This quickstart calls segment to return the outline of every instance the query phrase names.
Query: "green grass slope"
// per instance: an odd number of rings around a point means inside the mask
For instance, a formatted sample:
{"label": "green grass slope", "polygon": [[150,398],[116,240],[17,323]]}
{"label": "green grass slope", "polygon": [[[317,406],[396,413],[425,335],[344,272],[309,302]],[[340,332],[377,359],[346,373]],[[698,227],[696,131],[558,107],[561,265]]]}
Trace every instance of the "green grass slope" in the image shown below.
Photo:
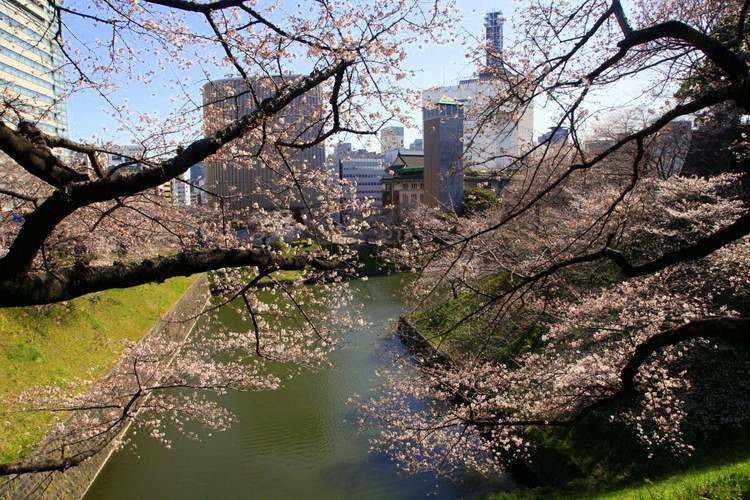
{"label": "green grass slope", "polygon": [[729,500],[750,498],[750,459],[738,463],[700,470],[683,472],[657,482],[646,482],[642,485],[615,491],[594,497],[601,499],[629,499],[667,500],[698,499]]}
{"label": "green grass slope", "polygon": [[750,458],[738,462],[688,470],[654,481],[645,480],[637,484],[603,493],[594,493],[584,489],[566,488],[558,492],[535,489],[529,490],[518,490],[511,493],[498,493],[488,496],[487,500],[552,499],[640,500],[688,500],[699,499],[722,500],[738,500],[750,498]]}
{"label": "green grass slope", "polygon": [[[172,278],[160,284],[150,284],[128,289],[111,290],[78,298],[65,303],[46,306],[0,309],[0,399],[10,398],[38,385],[50,385],[77,378],[87,379],[104,375],[113,367],[123,349],[123,341],[141,339],[197,277]],[[3,413],[0,408],[0,462],[16,461],[24,457],[44,435],[52,415],[45,413],[19,414]]]}

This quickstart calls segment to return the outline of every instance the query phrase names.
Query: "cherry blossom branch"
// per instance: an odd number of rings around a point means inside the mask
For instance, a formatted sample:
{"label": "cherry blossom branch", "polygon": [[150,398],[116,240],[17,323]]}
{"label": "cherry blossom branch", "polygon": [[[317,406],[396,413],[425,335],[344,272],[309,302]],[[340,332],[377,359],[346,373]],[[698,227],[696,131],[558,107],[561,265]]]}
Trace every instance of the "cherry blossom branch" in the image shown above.
{"label": "cherry blossom branch", "polygon": [[642,264],[634,265],[628,262],[620,252],[610,249],[602,249],[602,255],[613,260],[627,277],[636,277],[655,273],[668,267],[679,263],[697,260],[706,257],[717,250],[750,234],[750,213],[739,218],[733,223],[690,245],[685,246],[675,251],[669,252],[654,260]]}
{"label": "cherry blossom branch", "polygon": [[6,125],[4,121],[0,120],[0,149],[6,153],[28,172],[51,185],[59,188],[64,187],[74,182],[86,181],[88,177],[73,170],[56,157],[45,144],[35,144],[25,135],[21,129],[14,131]]}
{"label": "cherry blossom branch", "polygon": [[102,449],[91,449],[71,456],[60,458],[47,458],[38,460],[12,463],[0,464],[0,476],[17,475],[38,472],[64,471],[78,465],[97,454]]}
{"label": "cherry blossom branch", "polygon": [[51,276],[47,273],[33,272],[14,275],[8,279],[0,281],[0,307],[15,307],[53,303],[69,299],[104,289],[129,287],[151,282],[160,282],[175,276],[185,276],[223,268],[255,266],[268,270],[301,270],[308,266],[323,270],[330,270],[336,267],[336,262],[323,259],[314,254],[298,255],[284,257],[262,248],[251,248],[247,249],[219,249],[181,252],[175,255],[161,257],[130,264],[117,263],[106,266],[87,266],[82,264],[57,270],[55,276]]}
{"label": "cherry blossom branch", "polygon": [[570,426],[576,424],[592,412],[611,407],[633,398],[638,394],[635,379],[641,366],[654,354],[667,347],[695,339],[722,340],[732,345],[746,347],[750,346],[750,318],[718,317],[696,320],[658,334],[638,345],[633,354],[620,372],[620,387],[607,397],[585,406],[569,421]]}
{"label": "cherry blossom branch", "polygon": [[257,109],[208,137],[197,140],[178,152],[174,157],[159,164],[128,176],[103,178],[87,182],[71,182],[88,180],[82,173],[67,177],[62,174],[69,171],[47,147],[34,145],[28,138],[0,123],[0,148],[30,172],[40,178],[66,187],[65,192],[56,191],[28,216],[6,255],[0,258],[0,279],[24,272],[28,269],[42,244],[58,224],[77,209],[93,203],[131,195],[156,187],[183,173],[192,166],[218,151],[224,145],[240,137],[262,124],[265,119],[279,112],[295,99],[318,85],[353,63],[352,59],[342,59],[293,83],[289,87],[280,89],[273,96],[263,100]]}
{"label": "cherry blossom branch", "polygon": [[[674,265],[703,258],[723,247],[737,241],[750,234],[750,213],[738,218],[735,222],[691,244],[674,251],[666,253],[651,261],[634,265],[618,250],[606,246],[594,252],[580,255],[552,264],[535,274],[527,276],[521,276],[519,282],[508,289],[497,295],[481,294],[489,299],[476,307],[445,329],[431,336],[431,340],[445,337],[498,302],[513,296],[522,289],[527,289],[565,269],[582,264],[594,262],[604,259],[608,259],[615,263],[626,277],[631,278],[652,274]],[[452,262],[451,267],[457,262],[457,258]]]}
{"label": "cherry blossom branch", "polygon": [[6,189],[0,187],[0,194],[16,198],[36,204],[38,199],[27,195],[10,190]]}
{"label": "cherry blossom branch", "polygon": [[732,100],[745,104],[750,110],[750,78],[745,78],[741,81],[709,92],[687,103],[678,105],[666,112],[650,125],[620,139],[592,159],[571,165],[556,179],[548,184],[530,200],[518,209],[512,211],[495,224],[450,243],[445,248],[454,247],[500,228],[529,210],[557,188],[575,172],[589,169],[611,157],[627,144],[638,140],[642,140],[656,133],[673,120],[699,111],[711,106]]}

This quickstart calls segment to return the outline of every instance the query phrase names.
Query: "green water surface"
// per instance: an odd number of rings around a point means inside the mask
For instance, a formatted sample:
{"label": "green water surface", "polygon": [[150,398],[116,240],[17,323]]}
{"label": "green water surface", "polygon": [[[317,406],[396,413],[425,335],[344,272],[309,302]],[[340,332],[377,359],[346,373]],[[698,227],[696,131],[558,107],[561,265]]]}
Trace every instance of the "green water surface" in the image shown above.
{"label": "green water surface", "polygon": [[355,282],[355,305],[364,305],[364,313],[370,324],[348,333],[345,344],[332,355],[333,367],[313,372],[304,372],[291,380],[280,390],[267,392],[231,393],[220,398],[238,417],[231,429],[197,442],[175,435],[171,449],[167,449],[148,437],[137,434],[131,437],[137,448],[120,451],[112,457],[88,492],[86,499],[206,499],[210,498],[303,499],[374,499],[459,498],[476,496],[480,491],[476,484],[457,485],[432,475],[408,476],[401,474],[387,457],[369,452],[367,437],[358,433],[355,423],[356,409],[346,403],[353,394],[366,394],[376,383],[375,370],[407,355],[399,341],[387,333],[402,310],[402,276],[388,276]]}

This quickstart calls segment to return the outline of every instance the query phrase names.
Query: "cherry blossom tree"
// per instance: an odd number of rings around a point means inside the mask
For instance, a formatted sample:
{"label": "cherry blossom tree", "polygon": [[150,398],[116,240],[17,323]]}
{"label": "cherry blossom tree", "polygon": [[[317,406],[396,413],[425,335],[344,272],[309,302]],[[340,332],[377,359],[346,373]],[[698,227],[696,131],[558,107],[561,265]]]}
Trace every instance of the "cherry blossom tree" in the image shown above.
{"label": "cherry blossom tree", "polygon": [[[429,339],[452,360],[428,359],[417,377],[406,379],[397,371],[387,376],[381,392],[363,404],[362,424],[382,431],[372,444],[393,456],[408,470],[438,469],[450,473],[464,466],[489,474],[530,453],[535,428],[571,428],[593,416],[623,423],[633,429],[647,450],[667,448],[680,453],[691,452],[690,432],[725,425],[747,425],[746,371],[750,321],[747,308],[750,217],[742,175],[720,175],[703,179],[665,176],[663,158],[676,120],[728,104],[749,113],[748,2],[650,0],[628,4],[617,0],[529,3],[516,28],[519,39],[504,51],[502,68],[479,68],[496,74],[499,90],[478,119],[488,126],[496,115],[522,114],[531,101],[559,110],[557,125],[571,131],[564,145],[544,142],[504,156],[510,166],[500,174],[512,178],[500,209],[478,217],[457,218],[434,213],[412,220],[409,229],[414,236],[393,258],[408,259],[420,275],[414,286],[415,307],[429,310],[451,296],[460,315],[443,321]],[[625,127],[597,119],[596,102],[605,93],[613,94],[627,85],[641,88],[651,111]],[[607,137],[585,137],[597,128],[608,129]],[[704,83],[679,93],[697,77]],[[744,144],[734,143],[730,154],[743,150]]]}
{"label": "cherry blossom tree", "polygon": [[[341,211],[367,215],[368,207],[351,196],[351,188],[320,169],[288,160],[295,151],[321,148],[333,134],[374,135],[389,119],[401,119],[416,96],[398,83],[406,77],[404,46],[415,40],[437,41],[452,15],[451,2],[411,0],[357,1],[322,0],[308,3],[306,12],[291,13],[278,2],[161,0],[102,0],[79,2],[47,1],[57,18],[47,29],[64,58],[56,72],[66,80],[66,98],[80,93],[95,97],[110,117],[97,135],[85,141],[50,135],[40,127],[53,110],[36,106],[4,87],[0,114],[0,149],[4,153],[0,186],[0,308],[56,303],[94,292],[224,269],[212,276],[212,289],[219,295],[207,315],[224,305],[237,309],[242,327],[226,328],[222,334],[204,336],[205,323],[186,340],[155,338],[128,347],[118,368],[104,381],[73,380],[67,387],[33,391],[16,401],[3,401],[6,411],[46,411],[80,416],[57,421],[45,453],[0,466],[0,474],[59,471],[75,466],[101,450],[134,421],[160,440],[167,421],[182,429],[189,420],[220,431],[232,417],[203,392],[207,391],[273,389],[282,382],[264,369],[268,361],[318,366],[334,343],[336,328],[352,320],[341,313],[323,323],[348,295],[338,273],[352,265],[346,251],[329,252],[325,246],[368,227],[361,216],[338,220]],[[182,175],[195,164],[215,159],[235,168],[262,168],[276,175],[260,194],[281,210],[235,201],[250,194],[197,186],[209,200],[208,206],[188,208],[175,206],[159,192],[164,183],[192,184]],[[208,103],[195,98],[200,86],[228,72],[246,84],[239,90]],[[166,111],[153,112],[122,97],[124,87],[163,88]],[[286,119],[292,104],[317,95],[303,123]],[[242,98],[248,111],[226,119],[221,106]],[[275,241],[287,234],[308,239],[312,244],[296,249]],[[302,276],[294,283],[279,283],[275,271],[298,270]],[[327,283],[328,293],[313,292],[299,285],[308,278]],[[109,141],[108,137],[127,137],[128,149]],[[253,228],[256,238],[241,238],[239,230]],[[292,199],[302,208],[296,216],[289,210]],[[112,153],[121,159],[115,164],[105,164]]]}

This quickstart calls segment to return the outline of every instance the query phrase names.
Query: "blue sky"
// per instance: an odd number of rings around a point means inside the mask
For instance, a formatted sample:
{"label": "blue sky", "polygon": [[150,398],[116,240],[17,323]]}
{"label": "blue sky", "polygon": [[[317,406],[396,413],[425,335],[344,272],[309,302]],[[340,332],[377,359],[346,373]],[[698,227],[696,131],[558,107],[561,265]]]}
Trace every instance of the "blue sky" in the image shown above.
{"label": "blue sky", "polygon": [[[211,79],[234,75],[227,74],[227,68],[219,69],[199,64],[188,70],[178,72],[168,64],[161,68],[157,68],[157,73],[149,84],[118,76],[119,90],[108,97],[115,105],[127,102],[134,113],[148,112],[163,116],[177,105],[169,99],[176,94],[178,88],[185,88],[192,99],[200,100],[199,86],[206,81],[206,73]],[[401,82],[414,89],[424,89],[438,85],[454,84],[460,79],[471,76],[474,70],[473,62],[466,57],[466,47],[457,42],[439,46],[426,44],[420,49],[416,43],[408,47],[406,68],[417,72]],[[70,137],[77,139],[113,140],[117,142],[131,142],[131,134],[118,128],[117,119],[113,117],[110,107],[92,91],[87,90],[74,93],[68,101]],[[457,0],[457,6],[461,14],[461,20],[453,29],[458,36],[483,37],[484,14],[489,11],[502,10],[508,20],[505,25],[506,47],[513,36],[513,18],[515,9],[525,1],[501,0],[492,1],[472,0]],[[90,46],[97,37],[107,36],[103,33],[92,32],[87,22],[76,18],[68,18],[69,27],[78,35],[77,44]],[[535,124],[536,134],[543,133],[552,123],[551,111],[543,108],[540,102],[535,104]],[[133,72],[137,74],[153,67],[153,62],[146,58],[140,61],[131,61]],[[620,102],[627,102],[630,94],[638,95],[634,88],[625,88],[615,94]],[[280,16],[286,7],[295,12],[299,7],[299,1],[281,1]],[[416,127],[406,131],[406,145],[422,134]],[[607,106],[615,103],[615,98],[612,94],[594,105]],[[421,123],[421,111],[415,108],[412,114],[414,123]],[[193,17],[197,26],[205,27],[205,22],[200,17]],[[86,5],[87,1],[79,0],[75,4]],[[376,148],[376,144],[370,142],[369,147]],[[200,60],[202,56],[196,55],[195,59]]]}
{"label": "blue sky", "polygon": [[[474,66],[466,57],[466,48],[458,43],[440,46],[426,45],[421,49],[415,44],[408,49],[407,69],[416,70],[416,75],[402,82],[414,89],[422,89],[437,85],[456,83],[459,79],[471,76]],[[117,127],[100,96],[92,91],[76,91],[68,100],[69,125],[71,138],[86,139],[96,136],[100,140],[127,141],[127,132],[117,131]],[[108,97],[116,104],[127,102],[134,112],[166,113],[173,104],[169,102],[171,84],[178,76],[168,66],[148,85],[118,77],[117,81],[121,89]],[[507,0],[489,2],[477,0],[458,0],[458,7],[462,15],[462,21],[454,29],[458,35],[483,36],[483,18],[486,11],[500,9],[509,17],[514,9],[514,2]],[[76,44],[91,45],[97,37],[105,37],[104,32],[94,33],[87,22],[77,18],[67,17],[66,22],[77,37]],[[195,68],[180,75],[182,81],[196,100],[200,99],[198,82],[206,81],[200,67]],[[407,144],[422,134],[420,130],[408,129],[406,135]],[[132,61],[133,72],[144,71],[149,65],[141,61]],[[229,76],[213,68],[205,69],[214,78]],[[415,109],[413,113],[413,123],[420,123],[420,110]],[[281,11],[287,5],[293,10],[299,3],[295,2],[282,2]],[[192,18],[198,23],[204,24],[198,18]]]}

